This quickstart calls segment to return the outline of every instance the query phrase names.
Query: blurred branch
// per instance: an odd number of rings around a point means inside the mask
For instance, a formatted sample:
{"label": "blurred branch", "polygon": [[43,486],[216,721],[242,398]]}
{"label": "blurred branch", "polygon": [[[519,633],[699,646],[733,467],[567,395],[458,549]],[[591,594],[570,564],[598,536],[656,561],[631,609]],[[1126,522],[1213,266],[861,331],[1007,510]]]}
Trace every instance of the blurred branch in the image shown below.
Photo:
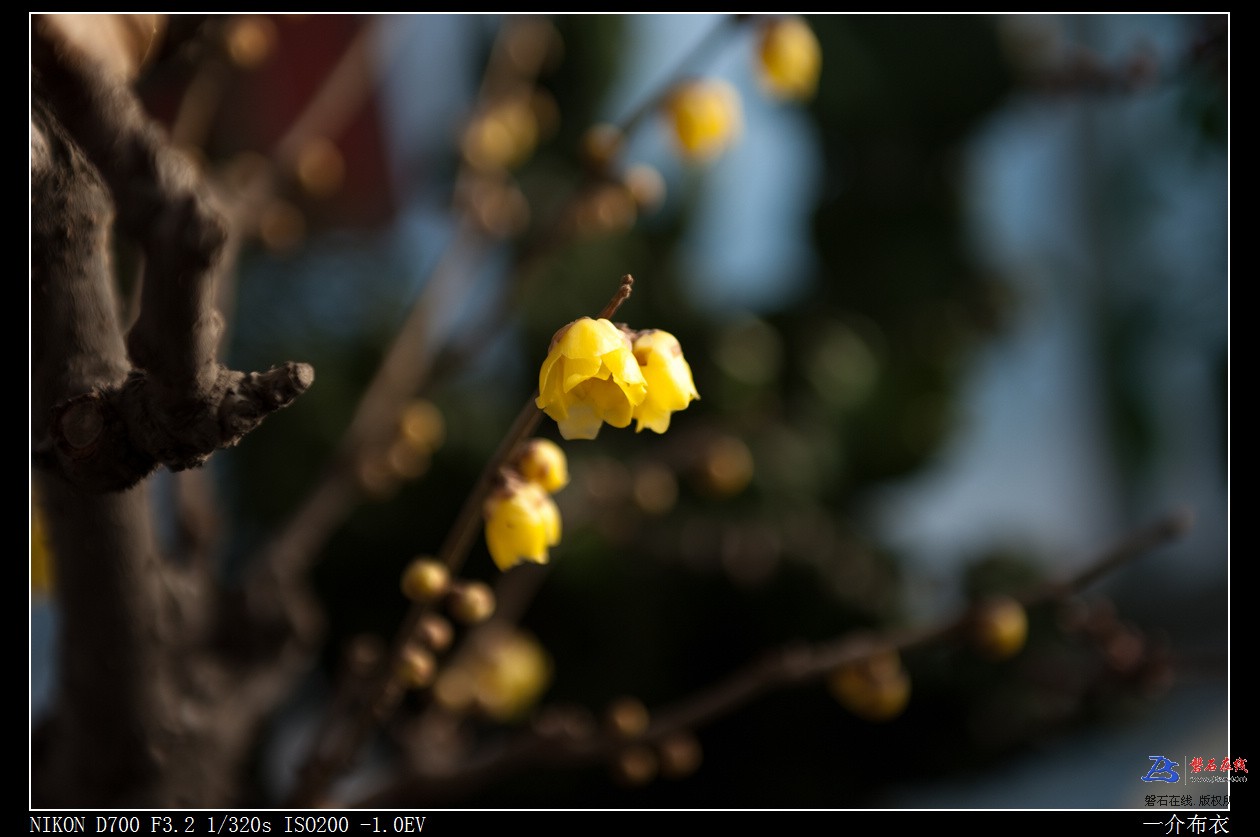
{"label": "blurred branch", "polygon": [[[563,710],[542,711],[533,727],[504,743],[454,765],[431,766],[422,758],[407,759],[418,774],[353,802],[360,807],[389,807],[464,795],[500,777],[533,766],[561,767],[586,766],[607,762],[631,744],[659,742],[672,734],[694,730],[734,711],[766,693],[818,680],[840,667],[868,659],[891,650],[905,651],[965,636],[975,614],[972,608],[956,617],[925,626],[875,633],[863,632],[816,644],[796,643],[780,648],[710,687],[652,713],[649,727],[630,742],[613,732],[597,730],[589,725],[565,720]],[[1176,510],[1131,533],[1103,551],[1077,573],[1057,583],[1037,587],[1017,598],[1028,606],[1066,599],[1129,561],[1187,532],[1192,520],[1187,510]]]}

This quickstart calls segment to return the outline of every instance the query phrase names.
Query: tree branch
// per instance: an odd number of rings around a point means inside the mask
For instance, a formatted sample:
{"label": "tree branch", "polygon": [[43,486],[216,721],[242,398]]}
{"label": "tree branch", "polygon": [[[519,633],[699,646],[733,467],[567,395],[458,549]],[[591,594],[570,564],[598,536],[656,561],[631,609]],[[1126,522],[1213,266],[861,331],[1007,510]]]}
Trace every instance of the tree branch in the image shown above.
{"label": "tree branch", "polygon": [[99,172],[112,194],[120,228],[140,242],[146,260],[140,313],[126,341],[133,368],[123,380],[54,405],[48,443],[37,449],[37,463],[58,470],[67,480],[89,491],[117,491],[135,484],[160,463],[177,470],[202,464],[216,448],[234,445],[267,415],[289,403],[313,383],[313,370],[306,364],[289,363],[261,374],[229,371],[214,358],[222,325],[213,305],[215,278],[223,266],[227,231],[218,213],[211,208],[197,171],[171,147],[123,82],[37,23],[32,32],[32,56],[37,93]]}
{"label": "tree branch", "polygon": [[[766,693],[816,680],[840,667],[892,649],[903,651],[962,636],[974,616],[970,610],[949,619],[928,625],[876,634],[849,634],[821,644],[797,643],[780,648],[707,688],[652,713],[650,726],[635,741],[647,743],[660,741],[675,733],[696,729],[743,706]],[[587,766],[609,761],[628,744],[615,734],[579,724],[537,723],[532,728],[503,743],[457,764],[428,765],[418,758],[408,760],[417,773],[352,804],[364,807],[389,807],[467,794],[502,776],[536,765],[552,767]],[[1183,509],[1167,513],[1152,523],[1134,531],[1100,553],[1081,570],[1060,582],[1038,586],[1018,598],[1027,606],[1065,599],[1127,562],[1187,532],[1191,524],[1191,514]]]}

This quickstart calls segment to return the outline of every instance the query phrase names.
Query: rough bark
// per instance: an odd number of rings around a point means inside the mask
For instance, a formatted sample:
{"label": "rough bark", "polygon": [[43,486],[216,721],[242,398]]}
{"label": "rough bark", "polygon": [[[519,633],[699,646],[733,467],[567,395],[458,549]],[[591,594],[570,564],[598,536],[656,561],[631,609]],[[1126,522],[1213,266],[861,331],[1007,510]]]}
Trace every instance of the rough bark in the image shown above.
{"label": "rough bark", "polygon": [[[204,568],[164,560],[157,545],[143,477],[161,463],[175,470],[200,464],[217,448],[234,444],[266,415],[290,402],[313,381],[310,366],[291,363],[261,374],[227,370],[214,356],[220,328],[213,306],[215,279],[225,260],[226,227],[209,202],[196,170],[178,157],[120,79],[37,27],[32,36],[31,185],[31,416],[34,477],[57,565],[56,600],[60,618],[58,695],[52,713],[35,735],[31,771],[33,804],[50,807],[223,806],[239,801],[241,771],[261,725],[306,668],[312,643],[302,589],[261,585],[248,593],[219,590]],[[110,257],[116,214],[118,231],[140,242],[146,262],[140,318],[125,338]]]}

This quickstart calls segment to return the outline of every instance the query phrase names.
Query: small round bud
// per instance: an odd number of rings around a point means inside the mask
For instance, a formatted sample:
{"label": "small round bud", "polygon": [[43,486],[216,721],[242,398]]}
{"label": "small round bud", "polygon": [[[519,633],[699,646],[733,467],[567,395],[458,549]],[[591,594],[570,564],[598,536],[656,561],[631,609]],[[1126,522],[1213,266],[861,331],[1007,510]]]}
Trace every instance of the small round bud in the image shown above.
{"label": "small round bud", "polygon": [[869,721],[876,722],[891,720],[901,714],[908,703],[910,692],[910,681],[908,675],[901,666],[900,659],[894,650],[874,654],[869,658],[841,666],[829,676],[828,685],[834,697],[844,706],[856,715]]}
{"label": "small round bud", "polygon": [[393,494],[398,488],[398,479],[396,474],[388,464],[387,459],[379,454],[366,453],[357,461],[355,474],[360,488],[371,498],[377,500],[384,500]]}
{"label": "small round bud", "polygon": [[742,111],[738,91],[728,82],[716,79],[688,80],[676,86],[664,102],[664,108],[672,126],[676,144],[683,155],[690,160],[705,161],[715,158],[729,145],[742,129]]}
{"label": "small round bud", "polygon": [[514,168],[526,160],[533,152],[539,138],[540,128],[531,96],[516,96],[493,103],[475,116],[465,130],[460,145],[465,160],[476,169],[486,171]]}
{"label": "small round bud", "polygon": [[680,732],[669,736],[659,743],[659,762],[661,775],[666,778],[674,779],[685,778],[697,770],[702,760],[702,750],[699,742],[691,732]]}
{"label": "small round bud", "polygon": [[821,66],[821,50],[818,40],[807,23],[797,16],[773,19],[763,26],[758,52],[760,76],[763,87],[773,96],[785,99],[807,99],[813,95],[817,87]]}
{"label": "small round bud", "polygon": [[623,178],[623,182],[639,208],[646,210],[652,210],[658,207],[663,203],[666,192],[666,183],[660,172],[652,166],[645,164],[638,164],[628,169]]}
{"label": "small round bud", "polygon": [[427,451],[418,450],[405,440],[397,439],[389,447],[383,459],[384,464],[400,479],[415,479],[424,473],[429,467],[430,457]]}
{"label": "small round bud", "polygon": [[466,624],[475,624],[485,621],[493,615],[496,604],[494,593],[486,584],[479,582],[462,582],[453,586],[447,601],[448,610],[459,622]]}
{"label": "small round bud", "polygon": [[238,66],[250,70],[260,65],[272,52],[277,38],[276,27],[272,21],[262,15],[246,15],[229,20],[224,32],[225,45],[231,60]]}
{"label": "small round bud", "polygon": [[656,757],[652,750],[645,746],[635,746],[623,750],[617,757],[613,767],[614,775],[619,782],[629,786],[639,786],[649,783],[656,775],[658,767]]}
{"label": "small round bud", "polygon": [[650,720],[648,711],[644,704],[636,698],[630,697],[622,697],[613,702],[608,708],[606,718],[608,726],[613,733],[620,738],[628,740],[641,736],[648,728]]}
{"label": "small round bud", "polygon": [[401,581],[401,588],[404,595],[413,601],[420,602],[431,602],[445,595],[450,586],[450,574],[446,566],[428,557],[414,559],[405,569]]}
{"label": "small round bud", "polygon": [[584,134],[581,140],[582,153],[591,166],[600,171],[608,170],[620,152],[624,140],[624,136],[620,129],[613,125],[606,123],[600,123],[589,128]]}
{"label": "small round bud", "polygon": [[433,694],[435,699],[440,706],[450,712],[464,712],[472,705],[476,692],[476,686],[475,681],[471,673],[459,668],[445,670],[439,677],[434,687]]}
{"label": "small round bud", "polygon": [[973,638],[981,653],[993,660],[1002,660],[1017,654],[1023,647],[1026,641],[1028,629],[1027,617],[1024,607],[1017,601],[1007,595],[990,599],[978,605],[973,618]]}
{"label": "small round bud", "polygon": [[427,614],[422,617],[417,626],[416,633],[417,639],[435,652],[442,652],[449,648],[453,639],[454,630],[449,621],[435,614]]}
{"label": "small round bud", "polygon": [[405,406],[399,415],[399,437],[415,448],[427,452],[431,452],[442,445],[445,433],[445,425],[443,415],[436,405],[426,399],[415,399]]}
{"label": "small round bud", "polygon": [[409,645],[403,652],[398,665],[397,673],[400,680],[407,686],[411,688],[425,688],[432,682],[437,668],[435,659],[429,651]]}
{"label": "small round bud", "polygon": [[261,213],[258,223],[258,235],[265,247],[274,252],[283,252],[292,250],[300,244],[306,232],[306,221],[301,211],[287,201],[277,199],[268,203]]}
{"label": "small round bud", "polygon": [[336,145],[326,138],[318,137],[307,141],[298,152],[296,164],[296,173],[298,181],[304,190],[309,194],[316,197],[328,197],[340,189],[344,180],[345,170],[344,158]]}
{"label": "small round bud", "polygon": [[715,496],[722,497],[734,496],[744,490],[751,483],[755,469],[753,457],[746,443],[734,436],[721,436],[713,441],[705,452],[702,462],[701,476],[704,487]]}
{"label": "small round bud", "polygon": [[514,463],[517,471],[525,480],[537,484],[549,493],[553,494],[564,488],[570,481],[566,456],[560,446],[548,439],[534,438],[524,444],[515,458]]}

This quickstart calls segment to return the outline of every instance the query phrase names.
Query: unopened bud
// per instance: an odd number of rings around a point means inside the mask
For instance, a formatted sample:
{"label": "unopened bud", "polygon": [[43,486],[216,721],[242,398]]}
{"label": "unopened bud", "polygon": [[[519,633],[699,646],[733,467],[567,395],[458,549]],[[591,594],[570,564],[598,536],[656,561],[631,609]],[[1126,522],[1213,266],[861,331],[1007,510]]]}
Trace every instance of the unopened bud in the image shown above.
{"label": "unopened bud", "polygon": [[659,747],[660,774],[666,778],[676,779],[688,776],[697,770],[702,760],[702,752],[699,742],[691,732],[678,732],[661,741]]}
{"label": "unopened bud", "polygon": [[480,582],[463,582],[452,587],[447,604],[449,612],[459,621],[465,624],[475,624],[485,621],[493,615],[496,604],[494,593],[488,586]]}
{"label": "unopened bud", "polygon": [[449,621],[435,614],[426,614],[417,625],[416,633],[417,639],[435,652],[441,652],[449,648],[453,639],[454,630]]}
{"label": "unopened bud", "polygon": [[409,646],[403,651],[398,668],[398,677],[404,684],[411,688],[425,688],[431,683],[436,672],[436,662],[430,652],[413,646]]}
{"label": "unopened bud", "polygon": [[649,725],[650,717],[647,709],[641,701],[633,697],[622,697],[613,702],[608,708],[606,718],[609,727],[614,734],[623,739],[630,740],[638,737],[646,731]]}
{"label": "unopened bud", "polygon": [[431,602],[445,595],[450,585],[450,574],[446,566],[431,558],[427,557],[414,559],[404,570],[401,582],[402,593],[408,598],[417,602]]}
{"label": "unopened bud", "polygon": [[652,750],[645,746],[635,746],[622,751],[618,756],[614,764],[614,774],[618,781],[628,786],[638,786],[646,784],[655,778],[658,768],[656,757]]}

